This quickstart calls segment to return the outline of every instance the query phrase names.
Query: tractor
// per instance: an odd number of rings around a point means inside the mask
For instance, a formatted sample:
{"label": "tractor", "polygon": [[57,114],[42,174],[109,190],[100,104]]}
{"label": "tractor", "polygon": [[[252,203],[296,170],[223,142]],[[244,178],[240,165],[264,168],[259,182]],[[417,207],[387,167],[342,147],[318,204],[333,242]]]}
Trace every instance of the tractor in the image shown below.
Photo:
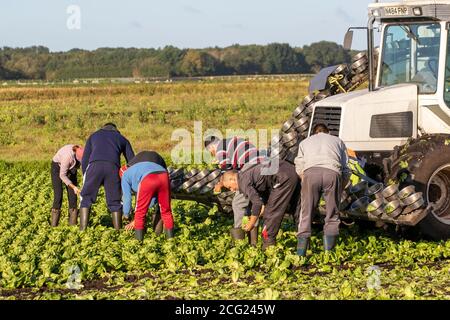
{"label": "tractor", "polygon": [[[309,93],[281,128],[282,135],[269,148],[270,158],[278,157],[293,163],[300,141],[309,136],[315,124],[324,123],[329,127],[330,133],[340,137],[348,148],[352,149],[365,164],[365,174],[360,174],[361,181],[354,185],[348,185],[343,192],[341,206],[341,217],[345,219],[373,221],[376,226],[393,225],[397,228],[418,230],[422,235],[438,240],[450,238],[450,0],[404,0],[400,2],[370,3],[368,10],[368,23],[366,27],[349,28],[344,40],[344,48],[351,49],[354,30],[364,30],[367,34],[367,50],[354,55],[352,63],[328,67],[322,70],[310,81]],[[192,200],[205,203],[217,203],[220,209],[226,212],[231,210],[230,203],[233,195],[230,191],[216,195],[212,194],[212,188],[219,175],[217,171],[183,172],[179,170],[171,170],[174,198]],[[375,43],[375,38],[380,38],[379,47]]]}

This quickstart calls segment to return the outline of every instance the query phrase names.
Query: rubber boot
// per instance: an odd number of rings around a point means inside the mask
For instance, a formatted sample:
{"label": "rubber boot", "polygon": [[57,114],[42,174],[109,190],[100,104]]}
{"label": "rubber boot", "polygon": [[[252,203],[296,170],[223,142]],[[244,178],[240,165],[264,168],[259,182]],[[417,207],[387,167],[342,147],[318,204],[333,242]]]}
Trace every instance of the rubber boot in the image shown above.
{"label": "rubber boot", "polygon": [[258,242],[258,228],[256,227],[249,232],[248,233],[249,244],[254,247],[256,247]]}
{"label": "rubber boot", "polygon": [[140,241],[142,242],[144,238],[144,231],[143,229],[141,230],[135,230],[135,238]]}
{"label": "rubber boot", "polygon": [[163,222],[161,218],[159,205],[157,206],[155,210],[155,212],[152,216],[152,223],[153,229],[156,235],[159,236],[163,231]]}
{"label": "rubber boot", "polygon": [[167,239],[175,238],[174,237],[174,231],[173,227],[172,229],[165,229],[164,227],[164,232],[165,234]]}
{"label": "rubber boot", "polygon": [[69,225],[72,226],[76,225],[77,224],[78,216],[78,209],[76,208],[70,208],[69,211]]}
{"label": "rubber boot", "polygon": [[324,235],[323,237],[323,241],[324,249],[325,251],[329,251],[333,250],[336,245],[337,240],[337,236],[328,236]]}
{"label": "rubber boot", "polygon": [[58,226],[60,217],[61,211],[60,209],[56,209],[52,208],[51,213],[51,226],[54,227]]}
{"label": "rubber boot", "polygon": [[122,213],[120,212],[112,212],[112,220],[113,226],[115,230],[120,230],[122,227]]}
{"label": "rubber boot", "polygon": [[230,231],[230,232],[232,239],[233,243],[236,240],[241,240],[245,239],[245,231],[240,228],[232,228]]}
{"label": "rubber boot", "polygon": [[79,212],[80,216],[80,231],[84,231],[87,228],[89,220],[90,208],[80,208]]}
{"label": "rubber boot", "polygon": [[303,257],[305,256],[310,244],[310,238],[300,237],[298,237],[297,252],[298,255]]}
{"label": "rubber boot", "polygon": [[272,241],[268,239],[263,238],[263,242],[262,249],[265,250],[269,247],[272,246],[276,245],[276,242],[274,241]]}

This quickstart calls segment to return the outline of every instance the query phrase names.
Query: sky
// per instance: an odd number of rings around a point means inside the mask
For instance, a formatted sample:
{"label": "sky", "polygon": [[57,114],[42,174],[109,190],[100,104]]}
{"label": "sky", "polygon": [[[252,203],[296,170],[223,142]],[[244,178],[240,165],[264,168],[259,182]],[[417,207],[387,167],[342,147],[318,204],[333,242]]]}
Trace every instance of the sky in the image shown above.
{"label": "sky", "polygon": [[[3,0],[0,6],[0,46],[21,47],[36,45],[46,46],[52,51],[64,51],[76,48],[92,50],[101,47],[122,47],[155,48],[173,45],[182,48],[201,48],[217,46],[222,47],[234,44],[265,44],[275,42],[288,43],[293,46],[300,46],[322,40],[332,41],[342,43],[346,31],[349,26],[367,26],[367,5],[373,1],[365,0],[169,0]],[[355,32],[354,49],[366,48],[364,31]]]}

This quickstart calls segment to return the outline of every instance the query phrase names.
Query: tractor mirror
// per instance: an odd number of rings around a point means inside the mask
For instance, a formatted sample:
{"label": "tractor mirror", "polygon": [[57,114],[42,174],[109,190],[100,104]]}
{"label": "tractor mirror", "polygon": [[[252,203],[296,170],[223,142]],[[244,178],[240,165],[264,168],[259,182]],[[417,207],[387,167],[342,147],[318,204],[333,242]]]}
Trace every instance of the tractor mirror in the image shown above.
{"label": "tractor mirror", "polygon": [[345,35],[344,39],[344,43],[343,46],[345,50],[351,50],[352,46],[353,38],[353,32],[352,30],[348,30]]}

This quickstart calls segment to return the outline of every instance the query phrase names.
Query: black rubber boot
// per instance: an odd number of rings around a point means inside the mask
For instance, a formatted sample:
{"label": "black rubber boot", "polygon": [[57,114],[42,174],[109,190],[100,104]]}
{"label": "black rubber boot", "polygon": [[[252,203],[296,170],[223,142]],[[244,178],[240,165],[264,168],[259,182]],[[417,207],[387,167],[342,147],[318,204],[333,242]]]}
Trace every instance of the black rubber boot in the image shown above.
{"label": "black rubber boot", "polygon": [[144,230],[135,230],[135,238],[140,241],[142,242],[144,238]]}
{"label": "black rubber boot", "polygon": [[328,236],[324,235],[323,237],[323,241],[324,249],[325,251],[329,251],[333,250],[336,245],[337,240],[337,236]]}
{"label": "black rubber boot", "polygon": [[112,212],[112,220],[113,226],[115,230],[120,230],[122,227],[122,213],[120,212]]}
{"label": "black rubber boot", "polygon": [[71,208],[67,211],[69,211],[69,225],[72,226],[76,225],[77,224],[78,216],[78,209],[76,208]]}
{"label": "black rubber boot", "polygon": [[248,235],[249,243],[250,245],[256,247],[258,242],[258,227],[254,227],[249,233],[248,231]]}
{"label": "black rubber boot", "polygon": [[173,227],[172,229],[165,229],[164,227],[164,232],[165,234],[167,239],[175,238],[174,237],[174,231]]}
{"label": "black rubber boot", "polygon": [[240,228],[232,228],[230,231],[230,232],[233,242],[236,240],[241,240],[245,239],[245,231]]}
{"label": "black rubber boot", "polygon": [[297,252],[298,255],[303,257],[305,256],[310,244],[310,238],[298,237]]}
{"label": "black rubber boot", "polygon": [[61,211],[60,209],[56,209],[52,208],[51,213],[51,226],[54,227],[58,226],[60,217]]}
{"label": "black rubber boot", "polygon": [[79,210],[80,216],[80,231],[84,231],[87,227],[88,226],[89,218],[90,208],[80,208],[80,212]]}
{"label": "black rubber boot", "polygon": [[159,236],[163,231],[163,222],[161,218],[159,205],[158,207],[157,205],[155,212],[152,216],[152,223],[153,229],[156,235]]}

